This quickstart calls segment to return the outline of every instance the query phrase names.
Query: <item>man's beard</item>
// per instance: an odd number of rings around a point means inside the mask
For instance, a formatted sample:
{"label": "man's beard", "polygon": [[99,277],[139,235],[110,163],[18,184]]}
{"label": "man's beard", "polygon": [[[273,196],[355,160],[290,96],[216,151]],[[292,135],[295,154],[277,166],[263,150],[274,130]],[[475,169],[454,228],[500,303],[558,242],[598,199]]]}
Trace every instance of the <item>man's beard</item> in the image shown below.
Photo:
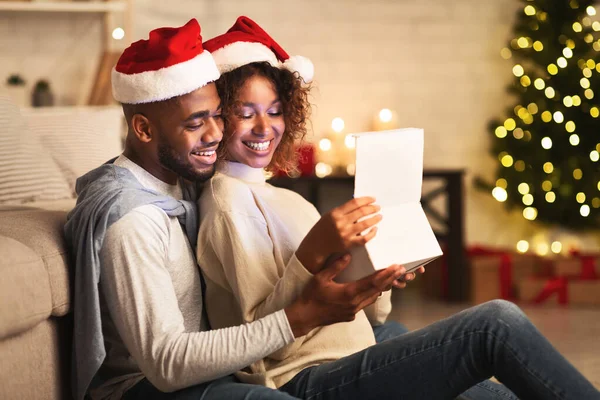
{"label": "man's beard", "polygon": [[164,167],[174,172],[186,180],[193,182],[205,182],[213,176],[215,172],[215,164],[204,170],[196,170],[188,160],[182,160],[181,156],[168,144],[161,140],[158,146],[158,153],[159,161],[162,165]]}

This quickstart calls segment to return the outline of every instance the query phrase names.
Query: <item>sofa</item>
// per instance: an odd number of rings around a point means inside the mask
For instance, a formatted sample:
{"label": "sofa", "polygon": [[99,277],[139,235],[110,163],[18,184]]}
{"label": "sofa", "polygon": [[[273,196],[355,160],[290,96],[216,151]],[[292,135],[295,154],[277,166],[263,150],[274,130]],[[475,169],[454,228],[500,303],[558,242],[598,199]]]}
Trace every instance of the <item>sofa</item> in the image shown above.
{"label": "sofa", "polygon": [[75,205],[75,178],[121,152],[124,127],[122,112],[118,107],[90,107],[35,109],[18,109],[7,96],[0,94],[0,399],[71,399],[70,389],[72,332],[72,270],[68,251],[63,235],[63,228],[68,211]]}

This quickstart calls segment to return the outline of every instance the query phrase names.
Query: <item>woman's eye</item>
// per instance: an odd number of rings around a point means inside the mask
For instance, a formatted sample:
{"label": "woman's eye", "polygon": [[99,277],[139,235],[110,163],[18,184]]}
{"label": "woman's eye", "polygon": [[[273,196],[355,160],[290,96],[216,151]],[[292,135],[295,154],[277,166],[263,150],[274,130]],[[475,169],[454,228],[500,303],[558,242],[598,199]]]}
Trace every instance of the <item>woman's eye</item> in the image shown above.
{"label": "woman's eye", "polygon": [[283,114],[282,111],[273,111],[268,113],[270,114],[268,115],[275,116],[281,116]]}

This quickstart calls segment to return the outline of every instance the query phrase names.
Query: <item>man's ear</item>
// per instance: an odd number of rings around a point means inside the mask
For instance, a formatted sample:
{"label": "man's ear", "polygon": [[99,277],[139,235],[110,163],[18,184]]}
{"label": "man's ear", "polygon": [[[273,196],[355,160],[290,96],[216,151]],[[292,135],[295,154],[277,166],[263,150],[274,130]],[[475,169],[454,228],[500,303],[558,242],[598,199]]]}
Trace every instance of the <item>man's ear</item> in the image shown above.
{"label": "man's ear", "polygon": [[141,114],[137,113],[132,116],[131,123],[131,127],[135,136],[143,143],[148,143],[152,140],[153,134],[148,118]]}

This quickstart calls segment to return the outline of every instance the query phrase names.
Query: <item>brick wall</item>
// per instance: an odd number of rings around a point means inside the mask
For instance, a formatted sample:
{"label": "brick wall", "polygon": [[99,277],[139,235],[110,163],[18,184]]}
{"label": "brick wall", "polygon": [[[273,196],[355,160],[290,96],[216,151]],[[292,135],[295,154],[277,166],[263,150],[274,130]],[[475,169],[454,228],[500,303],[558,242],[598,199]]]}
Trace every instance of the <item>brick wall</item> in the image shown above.
{"label": "brick wall", "polygon": [[[486,194],[474,191],[469,185],[474,173],[492,177],[494,161],[488,154],[486,123],[510,102],[503,89],[511,76],[511,65],[498,55],[509,37],[514,14],[520,3],[515,0],[433,0],[428,2],[401,0],[278,0],[217,1],[213,0],[136,0],[134,39],[139,39],[155,26],[184,24],[192,15],[201,21],[205,38],[221,33],[241,14],[251,16],[278,40],[290,54],[304,55],[311,58],[316,66],[313,122],[314,132],[317,137],[328,129],[332,118],[338,116],[345,120],[347,132],[369,130],[374,113],[385,107],[397,111],[400,126],[424,127],[426,134],[425,167],[463,168],[467,169],[467,239],[472,242],[514,246],[515,242],[537,230],[525,223],[520,215],[509,215],[502,212],[502,207]],[[61,104],[83,103],[88,94],[99,51],[100,17],[57,15],[54,22],[47,21],[47,15],[12,14],[0,13],[0,78],[17,69],[31,79],[46,75],[53,82]]]}

